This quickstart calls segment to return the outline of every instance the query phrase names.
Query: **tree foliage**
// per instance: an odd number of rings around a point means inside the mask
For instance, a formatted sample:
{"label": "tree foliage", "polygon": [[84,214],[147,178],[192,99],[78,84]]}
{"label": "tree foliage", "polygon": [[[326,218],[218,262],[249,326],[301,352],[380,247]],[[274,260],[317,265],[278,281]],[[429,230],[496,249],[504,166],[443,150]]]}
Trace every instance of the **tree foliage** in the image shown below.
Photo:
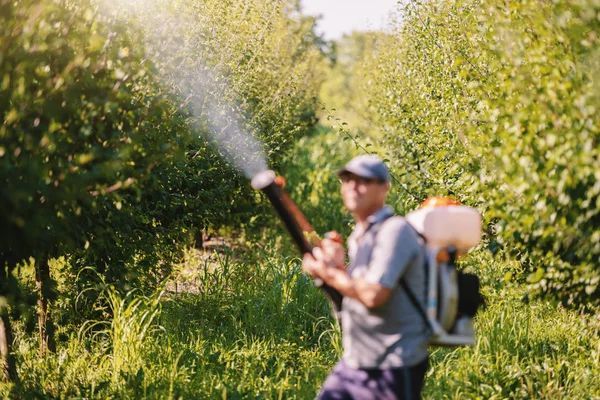
{"label": "tree foliage", "polygon": [[38,260],[92,248],[109,260],[116,250],[111,244],[117,243],[124,229],[115,222],[123,218],[123,191],[139,192],[148,181],[154,165],[184,155],[178,149],[187,140],[180,117],[175,116],[165,123],[163,119],[175,109],[169,98],[156,84],[155,78],[140,61],[144,58],[143,50],[133,45],[137,38],[123,34],[122,27],[109,25],[98,20],[89,4],[46,1],[41,2],[20,1],[2,3],[2,33],[0,106],[3,122],[0,132],[0,179],[2,183],[2,193],[0,225],[2,230],[1,263],[12,268],[15,263],[32,256]]}
{"label": "tree foliage", "polygon": [[380,40],[377,54],[364,66],[372,72],[371,86],[364,87],[371,109],[372,120],[384,138],[397,172],[421,199],[430,194],[449,194],[482,210],[490,226],[492,251],[503,247],[520,260],[532,286],[538,293],[552,294],[567,303],[599,302],[600,219],[598,76],[600,69],[598,3],[591,1],[505,1],[501,3],[477,0],[432,2],[407,2],[404,6],[404,15],[394,34]]}
{"label": "tree foliage", "polygon": [[190,243],[196,230],[242,222],[254,215],[259,198],[248,188],[247,179],[237,168],[259,157],[265,163],[278,164],[292,143],[314,124],[315,97],[319,87],[322,59],[313,30],[314,20],[302,17],[294,1],[257,0],[240,3],[219,1],[113,2],[98,0],[20,0],[0,2],[0,167],[0,304],[9,304],[17,316],[26,298],[19,292],[12,271],[16,264],[33,256],[36,262],[42,297],[52,301],[57,296],[47,260],[65,255],[68,267],[52,273],[62,283],[61,303],[71,308],[83,284],[96,284],[99,275],[122,290],[152,286],[169,273],[172,258],[183,244]]}

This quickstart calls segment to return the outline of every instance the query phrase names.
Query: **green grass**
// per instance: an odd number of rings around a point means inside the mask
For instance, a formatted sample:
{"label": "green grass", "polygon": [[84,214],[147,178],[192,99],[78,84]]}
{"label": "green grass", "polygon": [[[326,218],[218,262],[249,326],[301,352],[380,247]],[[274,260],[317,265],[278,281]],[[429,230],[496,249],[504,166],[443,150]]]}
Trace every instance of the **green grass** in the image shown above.
{"label": "green grass", "polygon": [[[321,298],[299,272],[296,259],[278,262],[265,260],[254,280],[237,279],[237,269],[246,270],[247,263],[235,263],[230,268],[230,281],[222,287],[229,288],[230,296],[204,297],[198,307],[206,322],[193,329],[201,333],[213,347],[209,353],[216,362],[205,370],[208,384],[203,391],[215,397],[220,385],[234,384],[228,390],[230,396],[277,398],[282,389],[285,398],[312,398],[326,373],[336,360],[339,352],[339,336],[333,331]],[[598,378],[599,320],[538,301],[528,304],[523,303],[520,289],[502,286],[494,292],[488,291],[488,305],[477,320],[478,340],[476,346],[452,350],[440,349],[434,351],[425,394],[426,398],[592,398],[599,396],[600,384]],[[491,281],[503,273],[498,262],[480,256],[471,258],[470,264],[480,263],[495,271],[481,270]],[[230,338],[227,332],[236,333]]]}
{"label": "green grass", "polygon": [[[178,284],[188,291],[178,293],[161,291],[149,297],[132,293],[122,298],[109,288],[102,294],[106,310],[113,317],[106,321],[89,321],[60,343],[58,351],[42,360],[38,357],[36,339],[21,332],[16,343],[21,381],[12,391],[11,397],[46,398],[273,398],[311,398],[337,357],[339,346],[339,336],[328,310],[327,302],[300,271],[298,258],[272,257],[263,252],[244,260],[245,255],[231,252],[217,253],[207,262],[195,256],[191,249],[185,260],[185,281]],[[11,388],[5,385],[0,389],[5,396]]]}
{"label": "green grass", "polygon": [[[56,353],[39,360],[36,339],[22,334],[16,339],[21,382],[13,389],[12,398],[94,398],[311,399],[340,354],[339,334],[329,314],[326,301],[299,270],[299,259],[280,256],[273,247],[256,257],[242,253],[215,254],[209,264],[189,252],[185,264],[187,274],[183,283],[189,292],[160,292],[148,297],[131,295],[121,298],[108,289],[103,296],[114,318],[105,323],[88,323],[60,344]],[[540,301],[524,304],[519,289],[501,285],[502,289],[488,294],[488,305],[477,318],[477,344],[470,348],[434,349],[425,389],[425,398],[472,399],[558,398],[583,399],[600,398],[600,321],[597,316],[583,315]],[[498,268],[498,262],[475,255],[469,262],[469,269],[479,262],[486,262],[485,268]],[[10,388],[4,384],[1,390],[5,395]]]}
{"label": "green grass", "polygon": [[462,349],[434,351],[426,388],[427,397],[436,398],[531,399],[579,399],[600,398],[599,337],[600,322],[588,316],[582,316],[540,301],[525,305],[518,298],[497,299],[479,316],[477,326],[478,341],[474,347]]}

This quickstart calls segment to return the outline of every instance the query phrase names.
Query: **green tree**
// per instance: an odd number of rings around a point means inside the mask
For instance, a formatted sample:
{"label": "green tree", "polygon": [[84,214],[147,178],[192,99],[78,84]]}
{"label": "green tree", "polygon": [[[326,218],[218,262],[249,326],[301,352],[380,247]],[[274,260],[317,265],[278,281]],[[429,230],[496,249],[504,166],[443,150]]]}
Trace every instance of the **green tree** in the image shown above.
{"label": "green tree", "polygon": [[590,1],[504,1],[501,6],[493,2],[468,0],[456,2],[406,2],[402,21],[367,64],[374,84],[363,89],[375,111],[372,122],[383,135],[396,171],[419,197],[435,194],[449,194],[481,209],[489,223],[490,248],[503,248],[519,259],[534,292],[550,294],[570,304],[599,303],[598,259],[600,255],[598,160],[599,139],[598,102],[598,5]]}
{"label": "green tree", "polygon": [[[242,4],[218,1],[149,3],[145,12],[131,12],[132,3],[115,4],[91,1],[20,0],[0,3],[0,114],[4,120],[0,132],[0,266],[0,298],[4,345],[10,343],[10,310],[15,318],[28,308],[12,272],[16,264],[32,256],[35,260],[42,353],[53,346],[53,323],[47,319],[52,301],[60,294],[69,312],[83,287],[96,284],[98,273],[121,289],[153,286],[170,272],[170,261],[182,244],[189,243],[195,229],[242,222],[255,213],[258,197],[249,190],[245,176],[231,167],[266,153],[266,161],[276,166],[292,143],[314,124],[314,108],[323,56],[315,46],[314,23],[294,13],[293,2],[258,0]],[[69,268],[61,272],[62,293],[58,293],[50,272],[49,259],[67,255]],[[16,371],[7,346],[0,346],[8,375],[14,378]],[[249,151],[227,141],[234,135],[241,142],[253,143]]]}

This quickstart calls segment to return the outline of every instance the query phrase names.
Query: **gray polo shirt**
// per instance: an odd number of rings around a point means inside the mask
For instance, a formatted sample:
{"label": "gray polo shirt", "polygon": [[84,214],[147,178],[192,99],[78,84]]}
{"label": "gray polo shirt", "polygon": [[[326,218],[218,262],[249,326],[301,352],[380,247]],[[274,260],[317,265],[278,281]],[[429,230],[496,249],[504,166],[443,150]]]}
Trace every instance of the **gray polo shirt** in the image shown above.
{"label": "gray polo shirt", "polygon": [[408,286],[425,308],[426,284],[424,263],[425,251],[415,230],[407,224],[403,217],[393,216],[393,210],[387,205],[368,218],[365,232],[356,227],[348,241],[348,248],[350,263],[348,270],[352,277],[363,277],[367,282],[380,284],[392,290],[389,300],[383,305],[374,309],[368,309],[360,301],[344,296],[341,313],[344,351],[342,358],[349,366],[356,368],[389,368],[413,366],[423,361],[428,355],[428,346],[429,332],[421,316],[399,284],[400,279],[403,275]]}

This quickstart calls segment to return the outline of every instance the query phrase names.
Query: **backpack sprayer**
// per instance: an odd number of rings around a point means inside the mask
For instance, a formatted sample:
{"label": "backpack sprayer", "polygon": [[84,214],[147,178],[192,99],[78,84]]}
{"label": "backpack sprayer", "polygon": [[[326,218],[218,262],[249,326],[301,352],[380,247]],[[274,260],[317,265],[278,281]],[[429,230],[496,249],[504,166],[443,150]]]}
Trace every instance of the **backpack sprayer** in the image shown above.
{"label": "backpack sprayer", "polygon": [[[280,176],[276,176],[275,172],[271,170],[265,170],[254,177],[251,181],[251,185],[254,189],[261,190],[267,197],[275,209],[278,215],[302,254],[308,253],[312,253],[313,248],[320,245],[320,241],[318,237],[311,226],[295,203],[283,189],[285,185],[285,179]],[[336,313],[341,311],[342,299],[343,296],[335,289],[327,285],[319,279],[314,280],[315,285],[323,290],[330,299]],[[341,238],[337,232],[331,232],[329,235],[332,240],[337,241],[341,243]],[[306,234],[312,234],[311,239],[315,244],[308,240]]]}
{"label": "backpack sprayer", "polygon": [[[480,241],[482,220],[478,211],[473,208],[461,205],[452,199],[444,197],[433,197],[426,200],[420,208],[406,215],[406,219],[424,239],[427,251],[428,282],[426,310],[419,309],[433,333],[429,344],[443,346],[456,346],[473,344],[475,335],[472,320],[483,300],[479,292],[479,280],[476,275],[464,273],[457,270],[455,262],[457,257],[464,254]],[[414,305],[420,308],[420,304]]]}

